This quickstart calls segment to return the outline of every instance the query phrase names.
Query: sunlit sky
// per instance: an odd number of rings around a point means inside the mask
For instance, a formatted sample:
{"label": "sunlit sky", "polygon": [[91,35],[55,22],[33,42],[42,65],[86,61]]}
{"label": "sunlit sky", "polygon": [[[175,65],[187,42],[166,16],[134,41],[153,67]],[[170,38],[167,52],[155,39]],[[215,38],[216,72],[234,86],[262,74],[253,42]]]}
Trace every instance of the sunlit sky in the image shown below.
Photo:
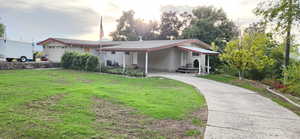
{"label": "sunlit sky", "polygon": [[103,16],[103,23],[105,38],[110,39],[109,33],[116,29],[116,20],[121,16],[123,11],[133,9],[136,13],[136,17],[145,19],[146,20],[159,20],[162,11],[176,10],[181,12],[186,11],[191,11],[192,8],[196,6],[210,5],[224,9],[230,19],[242,26],[247,26],[248,24],[258,20],[253,13],[253,10],[261,0],[0,0],[0,22],[4,23],[7,27],[7,35],[9,39],[28,41],[39,41],[51,37],[73,38],[78,39],[97,40],[99,35],[99,20],[100,16]]}

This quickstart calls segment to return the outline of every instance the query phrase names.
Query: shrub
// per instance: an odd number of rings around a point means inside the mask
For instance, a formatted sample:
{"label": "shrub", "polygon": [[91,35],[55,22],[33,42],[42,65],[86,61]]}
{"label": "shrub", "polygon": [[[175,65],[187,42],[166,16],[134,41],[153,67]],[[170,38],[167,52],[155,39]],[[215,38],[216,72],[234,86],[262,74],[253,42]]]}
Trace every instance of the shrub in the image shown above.
{"label": "shrub", "polygon": [[73,66],[72,65],[73,58],[75,54],[74,52],[65,52],[67,53],[63,53],[65,54],[63,55],[61,60],[61,64],[63,68],[69,69]]}
{"label": "shrub", "polygon": [[62,56],[61,63],[63,68],[70,69],[80,70],[87,71],[97,71],[97,66],[98,68],[99,62],[98,57],[94,56],[90,54],[84,54],[73,52],[67,52]]}
{"label": "shrub", "polygon": [[142,71],[138,69],[135,69],[127,68],[124,73],[123,68],[114,68],[104,67],[103,69],[102,67],[102,72],[113,74],[126,75],[136,77],[145,77],[145,73]]}
{"label": "shrub", "polygon": [[286,92],[289,93],[293,94],[291,95],[299,96],[300,98],[300,63],[297,63],[290,65],[288,68],[284,69],[283,76],[284,74],[285,79],[284,81],[286,86],[287,86]]}
{"label": "shrub", "polygon": [[79,61],[80,65],[79,66],[80,70],[86,70],[87,60],[90,59],[88,58],[92,56],[89,54],[81,54],[79,57],[79,59],[80,63]]}
{"label": "shrub", "polygon": [[71,68],[76,70],[80,70],[81,63],[80,58],[80,54],[79,53],[75,53],[72,58],[72,64]]}
{"label": "shrub", "polygon": [[85,66],[86,64],[86,70],[89,71],[95,71],[93,72],[98,71],[99,61],[97,57],[96,56],[92,56],[90,55],[87,59]]}

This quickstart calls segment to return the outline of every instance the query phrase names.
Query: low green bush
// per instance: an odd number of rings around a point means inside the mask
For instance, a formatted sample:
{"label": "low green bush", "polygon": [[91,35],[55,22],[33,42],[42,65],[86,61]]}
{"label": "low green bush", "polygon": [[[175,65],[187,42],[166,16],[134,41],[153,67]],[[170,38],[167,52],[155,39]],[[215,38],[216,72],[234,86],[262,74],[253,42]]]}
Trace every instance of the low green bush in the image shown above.
{"label": "low green bush", "polygon": [[296,96],[300,97],[300,63],[295,63],[291,65],[288,68],[284,69],[283,74],[285,78],[284,82],[287,87],[284,91],[293,95]]}
{"label": "low green bush", "polygon": [[103,67],[102,70],[102,72],[106,73],[115,74],[124,75],[136,77],[145,77],[145,73],[139,69],[126,68],[124,72],[123,68],[117,67]]}
{"label": "low green bush", "polygon": [[72,64],[71,69],[80,70],[80,64],[81,66],[80,58],[80,54],[79,53],[75,53],[73,56],[72,60]]}
{"label": "low green bush", "polygon": [[74,52],[65,52],[63,56],[62,55],[61,63],[62,67],[68,69],[69,69],[73,66],[72,65],[73,58],[75,54]]}
{"label": "low green bush", "polygon": [[98,67],[99,63],[98,57],[94,56],[90,54],[84,53],[71,52],[67,52],[62,56],[61,63],[63,68],[68,69],[72,69],[86,71],[91,71],[95,72],[98,71]]}
{"label": "low green bush", "polygon": [[89,56],[87,59],[85,66],[86,64],[86,70],[89,71],[93,71],[94,72],[99,71],[98,66],[99,68],[99,59],[95,56]]}

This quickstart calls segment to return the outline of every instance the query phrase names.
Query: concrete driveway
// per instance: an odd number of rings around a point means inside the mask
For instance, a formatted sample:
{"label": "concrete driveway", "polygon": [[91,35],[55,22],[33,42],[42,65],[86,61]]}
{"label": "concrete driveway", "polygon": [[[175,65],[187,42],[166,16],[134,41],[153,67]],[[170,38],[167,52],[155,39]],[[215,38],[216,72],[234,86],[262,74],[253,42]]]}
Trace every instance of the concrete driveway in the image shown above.
{"label": "concrete driveway", "polygon": [[198,78],[188,74],[162,73],[154,73],[149,76],[160,76],[181,81],[194,86],[198,88],[205,97],[208,105],[208,120],[205,135],[205,139],[300,139],[300,117],[287,109],[275,103],[269,99],[261,96],[255,92],[246,89],[210,80]]}

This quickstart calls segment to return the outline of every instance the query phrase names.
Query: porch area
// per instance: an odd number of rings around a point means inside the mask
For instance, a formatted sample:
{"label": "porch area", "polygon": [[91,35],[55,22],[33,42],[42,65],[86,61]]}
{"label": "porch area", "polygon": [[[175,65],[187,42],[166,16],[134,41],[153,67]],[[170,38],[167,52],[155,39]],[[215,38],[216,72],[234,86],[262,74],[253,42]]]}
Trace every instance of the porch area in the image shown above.
{"label": "porch area", "polygon": [[106,67],[112,65],[122,69],[125,74],[127,69],[138,69],[143,71],[146,75],[150,72],[176,72],[187,73],[210,74],[210,65],[209,56],[218,55],[218,52],[210,51],[210,46],[198,40],[165,40],[161,41],[148,41],[130,42],[130,41],[122,43],[122,45],[118,46],[103,48],[102,50],[106,52],[101,56]]}
{"label": "porch area", "polygon": [[176,72],[183,73],[191,73],[206,74],[210,74],[211,67],[210,64],[210,56],[215,56],[219,54],[218,52],[213,51],[201,48],[189,46],[184,46],[180,47],[177,47],[182,50],[181,53],[181,65],[176,71]]}

